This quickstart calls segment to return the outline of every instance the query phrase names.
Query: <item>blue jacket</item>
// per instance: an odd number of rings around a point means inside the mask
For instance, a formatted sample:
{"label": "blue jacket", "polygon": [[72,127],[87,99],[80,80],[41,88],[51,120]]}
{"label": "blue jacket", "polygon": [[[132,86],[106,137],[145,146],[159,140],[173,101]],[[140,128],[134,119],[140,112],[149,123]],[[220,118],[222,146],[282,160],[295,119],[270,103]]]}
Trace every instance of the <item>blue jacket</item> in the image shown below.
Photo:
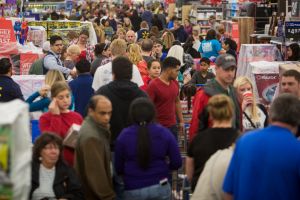
{"label": "blue jacket", "polygon": [[0,75],[0,102],[8,102],[15,99],[19,99],[24,100],[23,95],[21,91],[20,87],[11,77],[4,75]]}
{"label": "blue jacket", "polygon": [[93,80],[92,76],[88,73],[89,74],[81,74],[75,79],[69,83],[70,87],[71,88],[75,103],[75,111],[81,114],[83,117],[86,116],[87,106],[89,99],[93,96],[94,92],[94,91],[92,88],[92,84]]}

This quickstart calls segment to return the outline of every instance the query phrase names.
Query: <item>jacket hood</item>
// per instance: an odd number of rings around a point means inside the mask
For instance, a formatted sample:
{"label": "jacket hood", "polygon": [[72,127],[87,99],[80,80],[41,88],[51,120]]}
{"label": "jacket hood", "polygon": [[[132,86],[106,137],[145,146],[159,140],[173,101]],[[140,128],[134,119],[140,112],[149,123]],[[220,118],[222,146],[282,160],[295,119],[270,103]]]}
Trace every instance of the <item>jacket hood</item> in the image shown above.
{"label": "jacket hood", "polygon": [[107,85],[107,86],[112,93],[113,93],[121,99],[125,100],[131,100],[135,98],[140,95],[142,91],[139,88],[137,84],[132,82],[128,80],[116,80],[111,82]]}

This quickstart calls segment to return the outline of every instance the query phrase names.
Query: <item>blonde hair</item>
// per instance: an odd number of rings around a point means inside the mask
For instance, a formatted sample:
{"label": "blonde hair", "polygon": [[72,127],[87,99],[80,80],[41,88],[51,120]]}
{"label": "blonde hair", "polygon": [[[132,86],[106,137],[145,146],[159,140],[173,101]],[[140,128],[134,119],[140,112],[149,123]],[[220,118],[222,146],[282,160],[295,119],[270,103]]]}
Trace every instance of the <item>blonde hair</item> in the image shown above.
{"label": "blonde hair", "polygon": [[[240,87],[246,84],[250,84],[252,91],[253,93],[253,85],[249,78],[248,78],[245,76],[241,76],[237,78],[235,79],[237,80],[235,80],[233,85],[236,90],[237,91],[238,91]],[[256,104],[256,100],[257,99],[253,98],[253,104],[251,106],[251,113],[252,119],[251,119],[254,123],[259,121],[258,114],[258,110]]]}
{"label": "blonde hair", "polygon": [[65,81],[65,79],[63,75],[60,71],[56,70],[50,70],[46,73],[45,78],[45,84],[50,86],[51,88],[53,84],[58,81]]}
{"label": "blonde hair", "polygon": [[227,96],[223,94],[218,94],[220,95],[215,95],[210,98],[208,102],[207,107],[209,114],[212,118],[214,120],[222,122],[223,121],[227,121],[232,120],[234,113],[234,105],[231,99]]}
{"label": "blonde hair", "polygon": [[141,47],[137,44],[130,44],[128,47],[128,57],[131,62],[136,65],[142,60],[143,60],[143,58],[141,52]]}
{"label": "blonde hair", "polygon": [[110,46],[111,50],[111,54],[114,56],[120,56],[125,55],[127,47],[127,45],[125,41],[126,40],[120,39],[115,39],[111,44]]}
{"label": "blonde hair", "polygon": [[70,92],[71,90],[69,86],[66,82],[67,81],[57,81],[59,82],[55,82],[51,87],[51,98],[53,98],[57,96],[60,92],[67,90]]}
{"label": "blonde hair", "polygon": [[162,39],[163,43],[166,49],[167,49],[171,48],[172,44],[175,40],[173,33],[172,33],[168,31],[167,31],[163,34]]}
{"label": "blonde hair", "polygon": [[67,54],[69,55],[73,54],[74,55],[79,55],[81,52],[80,47],[77,45],[72,45],[68,47],[67,50]]}
{"label": "blonde hair", "polygon": [[126,30],[124,28],[121,28],[117,29],[116,35],[117,33],[117,36],[120,32],[124,34],[126,37]]}
{"label": "blonde hair", "polygon": [[[132,23],[130,19],[131,18],[126,17],[125,16],[123,20],[124,20],[123,26],[125,29],[132,30]],[[126,24],[125,21],[129,22],[129,25]]]}

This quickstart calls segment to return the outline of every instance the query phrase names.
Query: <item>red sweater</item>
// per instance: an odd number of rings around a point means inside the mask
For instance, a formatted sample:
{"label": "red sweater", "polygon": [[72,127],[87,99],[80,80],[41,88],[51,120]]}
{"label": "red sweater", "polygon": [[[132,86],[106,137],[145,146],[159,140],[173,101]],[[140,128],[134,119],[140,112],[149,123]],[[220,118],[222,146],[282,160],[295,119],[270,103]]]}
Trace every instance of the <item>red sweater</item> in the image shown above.
{"label": "red sweater", "polygon": [[[66,136],[67,132],[71,126],[72,124],[76,124],[80,125],[84,121],[83,120],[80,114],[79,114],[75,112],[71,111],[67,113],[62,113],[59,115],[53,115],[53,114],[49,112],[45,113],[40,117],[39,122],[39,126],[40,130],[42,133],[46,131],[53,132],[60,136],[63,140]],[[74,149],[66,147],[64,147],[64,151],[63,153],[65,161],[71,166],[73,166],[74,156]]]}

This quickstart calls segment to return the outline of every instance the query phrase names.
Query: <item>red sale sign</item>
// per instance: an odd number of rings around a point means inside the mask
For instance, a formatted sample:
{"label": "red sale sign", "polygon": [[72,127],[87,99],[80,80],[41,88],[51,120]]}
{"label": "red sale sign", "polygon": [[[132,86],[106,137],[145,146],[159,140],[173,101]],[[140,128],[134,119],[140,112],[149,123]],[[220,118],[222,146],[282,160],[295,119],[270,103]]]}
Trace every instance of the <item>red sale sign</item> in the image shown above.
{"label": "red sale sign", "polygon": [[16,38],[14,32],[13,26],[12,25],[12,21],[10,20],[1,19],[0,22],[0,53],[3,54],[14,54],[18,53]]}
{"label": "red sale sign", "polygon": [[39,58],[38,54],[28,53],[24,53],[20,55],[20,75],[28,75],[31,65],[38,59],[39,59]]}

